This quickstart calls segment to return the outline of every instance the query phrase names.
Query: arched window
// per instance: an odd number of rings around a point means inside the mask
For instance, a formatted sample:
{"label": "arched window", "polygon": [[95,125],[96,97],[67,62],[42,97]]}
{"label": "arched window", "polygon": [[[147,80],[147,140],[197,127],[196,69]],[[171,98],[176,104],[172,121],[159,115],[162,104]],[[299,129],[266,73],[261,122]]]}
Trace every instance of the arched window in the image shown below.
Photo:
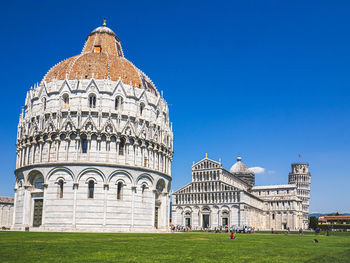
{"label": "arched window", "polygon": [[119,155],[124,155],[125,141],[124,137],[123,139],[122,137],[119,144]]}
{"label": "arched window", "polygon": [[46,109],[47,100],[45,96],[42,100],[43,108],[43,110],[47,110]]}
{"label": "arched window", "polygon": [[95,184],[93,180],[90,180],[88,183],[88,198],[92,198],[90,199],[94,198],[94,184]]}
{"label": "arched window", "polygon": [[146,104],[142,103],[140,105],[140,116],[142,116],[144,111],[145,105]]}
{"label": "arched window", "polygon": [[122,193],[123,183],[122,182],[118,182],[117,187],[117,199],[120,200],[122,199]]}
{"label": "arched window", "polygon": [[88,142],[86,137],[83,137],[81,140],[81,145],[82,153],[87,153],[88,146]]}
{"label": "arched window", "polygon": [[90,94],[92,95],[89,95],[89,107],[92,108],[96,108],[96,96],[94,94]]}
{"label": "arched window", "polygon": [[122,110],[123,100],[123,98],[119,96],[117,98],[116,96],[115,103],[115,110],[118,111]]}
{"label": "arched window", "polygon": [[63,198],[63,190],[64,182],[63,180],[59,180],[58,183],[58,193],[59,191],[58,196],[59,198]]}
{"label": "arched window", "polygon": [[66,110],[69,106],[69,95],[68,94],[64,94],[62,97],[63,102],[63,106]]}
{"label": "arched window", "polygon": [[145,202],[145,194],[146,186],[144,183],[142,186],[142,202]]}

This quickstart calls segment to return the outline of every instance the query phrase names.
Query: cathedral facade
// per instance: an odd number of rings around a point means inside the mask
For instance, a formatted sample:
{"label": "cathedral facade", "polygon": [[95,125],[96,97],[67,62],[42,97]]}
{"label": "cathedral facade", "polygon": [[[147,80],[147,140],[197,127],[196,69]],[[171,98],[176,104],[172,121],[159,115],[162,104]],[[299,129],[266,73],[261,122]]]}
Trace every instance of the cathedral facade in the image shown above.
{"label": "cathedral facade", "polygon": [[40,83],[29,89],[26,97],[24,109],[19,119],[17,141],[17,158],[15,174],[15,192],[13,229],[20,230],[29,229],[33,231],[160,231],[168,229],[171,179],[171,165],[173,153],[173,135],[167,103],[148,76],[126,59],[119,38],[105,23],[101,27],[95,29],[87,37],[81,53],[57,64],[50,69]]}
{"label": "cathedral facade", "polygon": [[281,185],[255,186],[255,176],[253,172],[247,168],[243,162],[241,157],[237,157],[237,162],[231,167],[230,171],[225,170],[221,163],[210,159],[206,156],[205,158],[192,166],[192,182],[179,189],[172,194],[172,223],[175,225],[187,226],[193,229],[213,229],[219,227],[253,227],[257,229],[276,229],[274,230],[308,228],[308,215],[310,191],[310,185],[311,175],[308,171],[308,164],[304,163],[292,164],[292,170],[289,176],[289,184]]}

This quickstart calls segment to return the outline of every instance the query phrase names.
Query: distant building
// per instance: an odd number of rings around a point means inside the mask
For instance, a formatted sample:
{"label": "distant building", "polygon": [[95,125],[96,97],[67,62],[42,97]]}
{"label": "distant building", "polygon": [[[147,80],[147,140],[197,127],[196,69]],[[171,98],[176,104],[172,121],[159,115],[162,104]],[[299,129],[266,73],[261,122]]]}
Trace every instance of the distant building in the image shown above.
{"label": "distant building", "polygon": [[0,228],[6,227],[4,228],[10,228],[12,224],[13,218],[14,200],[14,198],[10,197],[0,196]]}
{"label": "distant building", "polygon": [[229,171],[225,170],[220,162],[209,159],[206,154],[205,158],[192,166],[192,182],[186,185],[173,193],[172,214],[172,224],[177,225],[191,226],[194,229],[222,227],[227,226],[249,226],[261,229],[269,229],[273,228],[277,230],[291,228],[291,229],[308,228],[307,221],[305,221],[303,216],[308,215],[308,211],[310,188],[310,173],[308,173],[308,164],[292,164],[292,171],[289,175],[289,184],[283,185],[255,186],[255,176],[253,172],[247,168],[243,162],[241,157],[238,157],[236,162]]}
{"label": "distant building", "polygon": [[321,225],[325,225],[342,224],[349,224],[350,226],[350,215],[332,215],[328,216],[320,216],[318,219],[318,223]]}

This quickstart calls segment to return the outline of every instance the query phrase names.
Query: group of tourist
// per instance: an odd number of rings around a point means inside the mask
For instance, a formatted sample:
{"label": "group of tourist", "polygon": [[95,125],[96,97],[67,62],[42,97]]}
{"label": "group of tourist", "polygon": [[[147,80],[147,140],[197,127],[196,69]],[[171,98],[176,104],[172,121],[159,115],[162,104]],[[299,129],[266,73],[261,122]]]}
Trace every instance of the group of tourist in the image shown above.
{"label": "group of tourist", "polygon": [[174,226],[176,225],[170,225],[170,228],[172,232],[187,232],[191,230],[193,228],[190,226],[186,226],[178,225]]}
{"label": "group of tourist", "polygon": [[224,231],[226,233],[230,232],[233,233],[253,233],[255,232],[255,228],[248,226],[234,226],[228,227],[227,225],[225,226],[215,227],[214,230],[213,230],[210,228],[205,228],[193,229],[191,225],[187,226],[179,225],[175,225],[171,224],[170,226],[170,230],[173,232],[186,232],[194,230],[197,231],[199,230],[211,232],[214,231],[216,233],[222,232]]}

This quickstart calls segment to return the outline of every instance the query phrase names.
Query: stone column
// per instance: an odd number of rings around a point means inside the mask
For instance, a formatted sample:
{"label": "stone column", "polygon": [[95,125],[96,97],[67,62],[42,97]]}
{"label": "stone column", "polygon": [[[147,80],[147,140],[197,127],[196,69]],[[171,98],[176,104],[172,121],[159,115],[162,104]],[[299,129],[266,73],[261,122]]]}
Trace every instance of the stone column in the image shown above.
{"label": "stone column", "polygon": [[104,213],[103,224],[103,228],[105,228],[106,224],[107,207],[107,201],[108,195],[109,185],[108,183],[104,183],[104,210],[103,209]]}
{"label": "stone column", "polygon": [[48,153],[46,154],[48,154],[47,158],[47,162],[50,162],[50,158],[51,148],[52,141],[51,138],[49,138],[47,139],[48,147]]}
{"label": "stone column", "polygon": [[136,141],[134,141],[133,148],[133,165],[136,166],[136,156],[137,148]]}
{"label": "stone column", "polygon": [[26,184],[24,187],[24,191],[23,206],[23,226],[30,226],[31,222],[30,223],[31,214],[30,216],[31,208],[31,194],[29,190],[30,186],[31,185]]}
{"label": "stone column", "polygon": [[43,191],[42,195],[43,194],[42,198],[43,198],[42,216],[42,223],[41,227],[45,228],[46,218],[45,219],[46,211],[46,206],[47,200],[45,192],[46,194],[48,186],[48,185],[49,184],[45,183],[43,185]]}
{"label": "stone column", "polygon": [[125,161],[125,165],[128,165],[129,164],[128,159],[129,155],[128,157],[128,153],[129,147],[128,149],[130,142],[129,137],[126,137],[125,140],[124,151]]}
{"label": "stone column", "polygon": [[30,164],[30,160],[31,146],[29,142],[27,144],[26,150],[27,148],[26,164],[29,165]]}
{"label": "stone column", "polygon": [[97,148],[96,152],[95,161],[97,162],[101,161],[100,158],[101,147],[101,143],[102,139],[100,135],[98,135],[96,139],[96,146]]}
{"label": "stone column", "polygon": [[134,225],[134,220],[135,200],[136,186],[132,186],[131,188],[132,196],[131,211],[131,231],[133,231]]}
{"label": "stone column", "polygon": [[42,163],[43,148],[44,142],[43,137],[41,137],[39,141],[40,147],[40,151],[39,162]]}
{"label": "stone column", "polygon": [[37,146],[36,145],[36,141],[34,138],[33,143],[33,147],[32,160],[32,164],[36,163],[35,162],[35,155]]}
{"label": "stone column", "polygon": [[15,224],[16,213],[17,199],[17,185],[14,189],[14,206],[12,218],[12,223],[11,228],[14,228]]}
{"label": "stone column", "polygon": [[59,137],[57,135],[57,138],[55,140],[56,154],[56,161],[60,160],[59,159],[59,154],[61,141]]}
{"label": "stone column", "polygon": [[87,160],[85,161],[90,161],[90,156],[91,142],[91,135],[89,132],[87,135]]}
{"label": "stone column", "polygon": [[116,159],[116,163],[119,164],[119,149],[120,141],[120,137],[118,136],[116,140],[116,156],[117,154]]}
{"label": "stone column", "polygon": [[74,197],[73,202],[73,216],[72,225],[74,231],[76,228],[76,217],[77,201],[77,195],[78,185],[80,185],[76,182],[73,182],[73,189],[74,193],[72,194],[74,194],[73,199]]}
{"label": "stone column", "polygon": [[22,165],[22,160],[23,150],[20,144],[19,143],[19,148],[18,146],[19,152],[19,157],[20,155],[18,163],[18,167],[21,167]]}
{"label": "stone column", "polygon": [[107,136],[106,139],[106,161],[108,164],[109,160],[110,146],[110,136]]}
{"label": "stone column", "polygon": [[70,143],[71,141],[69,136],[70,135],[66,136],[66,147],[65,160],[68,161],[69,159],[69,155]]}
{"label": "stone column", "polygon": [[80,136],[78,133],[75,140],[76,160],[77,162],[79,159],[80,142]]}

